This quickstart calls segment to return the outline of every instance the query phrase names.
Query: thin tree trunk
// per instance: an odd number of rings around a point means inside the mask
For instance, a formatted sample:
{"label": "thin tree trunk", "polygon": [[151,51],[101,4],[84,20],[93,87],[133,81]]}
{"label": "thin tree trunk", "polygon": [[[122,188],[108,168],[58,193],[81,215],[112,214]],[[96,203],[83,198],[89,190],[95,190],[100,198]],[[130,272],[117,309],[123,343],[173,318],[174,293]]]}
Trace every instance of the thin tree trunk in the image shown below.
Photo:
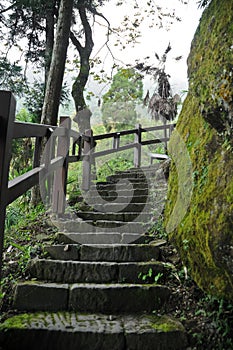
{"label": "thin tree trunk", "polygon": [[[44,124],[57,125],[58,114],[62,84],[64,74],[67,51],[69,40],[69,36],[71,23],[73,4],[73,0],[61,0],[59,11],[58,21],[57,25],[55,41],[53,47],[51,62],[49,71],[47,76],[47,80],[45,94],[44,102],[42,111],[41,122]],[[32,193],[31,203],[33,206],[37,205],[40,201],[40,195],[38,187],[35,187]],[[50,44],[48,42],[48,46],[51,45],[52,43],[52,35],[50,38]],[[51,27],[48,29],[51,31]]]}
{"label": "thin tree trunk", "polygon": [[[49,73],[50,68],[53,49],[54,43],[55,11],[56,0],[53,0],[51,4],[48,4],[45,17],[46,19],[46,30],[45,28],[46,33],[45,54],[44,61],[45,59],[44,65],[45,73],[45,88],[46,90],[46,85]],[[40,203],[41,201],[40,190],[39,185],[37,185],[32,188],[31,193],[31,197],[30,204],[34,207]],[[35,122],[40,123],[41,118],[41,114]]]}
{"label": "thin tree trunk", "polygon": [[57,125],[58,114],[62,84],[64,74],[67,51],[69,40],[69,36],[71,23],[73,4],[73,0],[61,0],[60,6],[55,40],[50,68],[46,86],[45,98],[42,111],[42,116],[41,121],[45,124]]}
{"label": "thin tree trunk", "polygon": [[76,110],[76,117],[73,119],[78,122],[79,130],[83,134],[85,130],[90,129],[90,121],[91,113],[86,104],[84,96],[84,91],[86,84],[88,80],[90,69],[90,64],[89,60],[94,45],[92,35],[92,30],[87,18],[86,7],[86,1],[80,1],[79,9],[79,13],[81,21],[83,26],[85,37],[85,45],[83,46],[71,31],[70,35],[72,42],[77,49],[79,53],[80,57],[80,68],[79,73],[73,85],[72,90],[72,95],[74,99]]}
{"label": "thin tree trunk", "polygon": [[45,30],[46,34],[45,55],[45,82],[46,84],[47,80],[51,63],[52,54],[53,50],[54,42],[54,37],[55,17],[55,8],[56,0],[53,0],[48,6],[46,10],[46,26]]}

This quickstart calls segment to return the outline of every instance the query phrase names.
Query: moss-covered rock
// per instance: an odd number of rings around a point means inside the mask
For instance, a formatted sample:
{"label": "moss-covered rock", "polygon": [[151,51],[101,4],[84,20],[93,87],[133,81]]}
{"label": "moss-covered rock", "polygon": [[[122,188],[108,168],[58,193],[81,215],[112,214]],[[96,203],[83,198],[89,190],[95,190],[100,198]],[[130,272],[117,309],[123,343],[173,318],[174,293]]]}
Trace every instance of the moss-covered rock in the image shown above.
{"label": "moss-covered rock", "polygon": [[[170,143],[170,151],[173,158],[170,172],[168,198],[165,213],[167,229],[180,251],[183,260],[190,268],[192,276],[200,287],[213,294],[233,300],[233,151],[232,147],[233,123],[233,0],[213,0],[209,6],[204,12],[193,41],[190,55],[188,60],[190,89],[182,110],[177,127],[177,133],[172,136]],[[183,170],[187,165],[187,158],[191,165],[185,175],[191,177],[188,183]],[[185,146],[177,157],[177,151],[180,147],[180,141],[177,134],[181,137]],[[177,218],[184,207],[186,211]]]}

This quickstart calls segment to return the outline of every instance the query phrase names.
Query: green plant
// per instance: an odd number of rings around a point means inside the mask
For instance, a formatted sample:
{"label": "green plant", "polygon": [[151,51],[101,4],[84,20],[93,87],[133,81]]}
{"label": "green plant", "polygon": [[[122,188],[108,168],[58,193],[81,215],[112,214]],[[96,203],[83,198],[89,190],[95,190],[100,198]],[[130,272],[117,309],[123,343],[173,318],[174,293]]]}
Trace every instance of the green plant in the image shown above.
{"label": "green plant", "polygon": [[151,268],[150,267],[147,273],[140,272],[138,275],[138,278],[147,283],[153,283],[158,284],[159,281],[163,275],[164,274],[160,272],[156,275],[153,275],[153,269]]}
{"label": "green plant", "polygon": [[[230,302],[215,296],[207,295],[198,302],[198,308],[195,313],[195,316],[201,316],[205,321],[213,330],[213,336],[216,337],[216,345],[215,349],[219,349],[229,350],[233,348],[233,339],[232,335],[233,319],[233,304]],[[204,341],[203,335],[200,333],[194,333],[193,336],[196,340],[197,345],[201,345]]]}
{"label": "green plant", "polygon": [[166,231],[164,226],[164,222],[162,217],[160,217],[156,222],[155,221],[153,225],[150,229],[149,232],[149,236],[155,236],[156,238],[163,239],[167,240],[168,235]]}
{"label": "green plant", "polygon": [[184,239],[182,242],[183,244],[183,248],[186,252],[189,248],[189,245],[190,243],[188,239]]}
{"label": "green plant", "polygon": [[124,171],[132,167],[133,165],[132,161],[128,160],[129,159],[122,157],[124,156],[120,156],[113,158],[105,162],[100,166],[97,169],[97,181],[106,181],[106,177],[113,174],[118,171]]}

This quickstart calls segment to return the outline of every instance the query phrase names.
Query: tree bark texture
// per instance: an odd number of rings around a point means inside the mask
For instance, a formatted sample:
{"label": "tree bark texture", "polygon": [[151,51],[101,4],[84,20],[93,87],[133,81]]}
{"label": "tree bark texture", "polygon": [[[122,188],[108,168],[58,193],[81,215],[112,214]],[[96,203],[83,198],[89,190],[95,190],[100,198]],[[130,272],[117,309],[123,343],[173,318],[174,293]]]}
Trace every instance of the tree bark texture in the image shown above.
{"label": "tree bark texture", "polygon": [[85,45],[83,46],[71,31],[70,35],[72,42],[77,49],[79,53],[80,57],[80,68],[79,73],[73,85],[72,90],[72,94],[75,104],[77,116],[73,119],[78,122],[79,130],[83,134],[85,130],[90,129],[90,121],[91,113],[89,109],[87,108],[84,96],[84,91],[86,84],[88,80],[90,69],[90,64],[89,60],[94,44],[92,36],[92,30],[87,18],[87,10],[85,6],[85,1],[81,1],[79,7],[79,13],[81,21],[83,26],[85,37]]}
{"label": "tree bark texture", "polygon": [[46,124],[57,125],[57,121],[60,98],[63,78],[64,74],[65,64],[69,39],[73,5],[73,0],[61,0],[59,10],[59,14],[54,45],[49,73],[46,86],[45,96],[42,113],[42,123]]}
{"label": "tree bark texture", "polygon": [[45,53],[45,82],[47,82],[47,80],[51,63],[52,54],[53,50],[54,42],[54,37],[55,17],[55,10],[56,0],[52,0],[48,7],[46,10],[46,26],[45,30],[46,34]]}

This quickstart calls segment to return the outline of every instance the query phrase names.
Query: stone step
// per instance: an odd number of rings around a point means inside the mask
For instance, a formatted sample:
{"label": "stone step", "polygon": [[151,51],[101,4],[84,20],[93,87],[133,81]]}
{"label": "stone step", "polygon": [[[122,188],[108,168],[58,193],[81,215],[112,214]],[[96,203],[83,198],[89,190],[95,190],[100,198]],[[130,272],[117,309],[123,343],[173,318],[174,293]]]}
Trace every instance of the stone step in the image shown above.
{"label": "stone step", "polygon": [[123,213],[133,212],[136,213],[144,211],[149,212],[151,211],[151,205],[149,204],[145,205],[145,203],[134,203],[126,205],[123,205],[121,202],[120,204],[108,202],[105,204],[95,204],[92,206],[89,205],[84,203],[84,204],[79,205],[79,210],[84,211],[91,211],[95,210],[96,212],[105,213],[111,212],[116,213],[120,212]]}
{"label": "stone step", "polygon": [[120,181],[110,182],[112,183],[106,182],[106,184],[97,185],[93,184],[90,186],[90,190],[96,190],[100,191],[104,190],[120,188],[134,188],[136,189],[141,187],[146,188],[160,188],[161,185],[167,185],[167,183],[164,179],[156,178],[154,179],[146,179],[143,181],[140,179],[121,179]]}
{"label": "stone step", "polygon": [[148,191],[144,191],[140,189],[139,191],[135,193],[134,191],[121,190],[117,192],[111,191],[106,192],[108,193],[99,193],[96,191],[93,192],[89,191],[84,200],[90,205],[99,204],[105,204],[109,203],[118,204],[124,204],[122,203],[132,204],[136,203],[136,204],[153,202],[153,196],[165,196],[167,192],[167,185],[165,185],[165,186],[155,190],[151,189],[148,193]]}
{"label": "stone step", "polygon": [[109,314],[139,313],[140,312],[151,312],[158,309],[166,302],[170,295],[170,289],[164,285],[146,284],[95,284],[87,283],[67,284],[47,283],[31,281],[30,282],[18,283],[15,290],[13,307],[20,311],[72,311],[89,312]]}
{"label": "stone step", "polygon": [[92,184],[90,187],[90,189],[98,190],[99,191],[103,190],[116,189],[116,187],[131,187],[133,186],[134,188],[143,187],[147,188],[150,187],[150,183],[146,180],[143,181],[139,179],[132,179],[132,181],[128,181],[127,179],[124,179],[119,182],[110,183],[108,182],[104,183],[100,183]]}
{"label": "stone step", "polygon": [[89,220],[98,221],[115,221],[130,222],[136,220],[140,213],[140,220],[144,222],[148,221],[152,218],[152,214],[148,212],[138,213],[140,212],[102,212],[86,211],[88,212],[82,211],[77,211],[76,213],[78,217],[84,220],[85,221],[91,221]]}
{"label": "stone step", "polygon": [[142,172],[135,173],[127,172],[123,172],[121,173],[110,175],[106,177],[106,181],[113,182],[118,181],[122,179],[141,179],[145,180],[147,178],[145,174]]}
{"label": "stone step", "polygon": [[135,195],[128,197],[130,196],[122,195],[117,195],[117,192],[115,196],[90,196],[88,193],[88,195],[85,199],[85,200],[89,205],[100,204],[105,204],[109,203],[114,204],[121,204],[125,203],[128,204],[132,204],[137,203],[135,204],[147,203],[148,199],[149,201],[149,196],[145,194],[141,195]]}
{"label": "stone step", "polygon": [[[117,190],[102,190],[99,194],[101,197],[105,197],[124,196],[131,197],[136,196],[147,196],[149,195],[148,188],[135,188],[130,189],[124,188],[123,187]],[[98,192],[99,191],[94,191],[90,190],[88,193],[88,197],[90,197],[98,195]]]}
{"label": "stone step", "polygon": [[129,262],[157,260],[159,259],[160,252],[160,248],[166,244],[166,240],[158,240],[153,242],[153,244],[101,244],[103,245],[97,244],[82,245],[74,244],[45,246],[44,250],[49,253],[50,257],[56,260],[60,260],[87,261],[102,261]]}
{"label": "stone step", "polygon": [[11,350],[17,350],[20,348],[26,350],[76,350],[74,349],[83,350],[144,350],[184,350],[187,346],[187,336],[183,325],[179,322],[167,316],[146,315],[136,316],[138,315],[112,316],[97,314],[83,314],[71,312],[59,312],[57,313],[41,312],[33,314],[21,314],[10,318],[0,325],[0,344],[4,349]]}
{"label": "stone step", "polygon": [[164,176],[162,168],[158,168],[160,169],[152,169],[145,171],[131,171],[117,172],[114,174],[110,175],[106,177],[106,181],[111,182],[122,179],[152,179],[155,177],[159,177]]}
{"label": "stone step", "polygon": [[[58,228],[64,232],[83,233],[95,232],[96,233],[102,232],[106,233],[129,233],[140,234],[146,231],[146,229],[150,226],[149,223],[141,221],[136,221],[127,223],[122,221],[111,221],[99,220],[95,221],[91,220],[81,221],[81,218],[76,220],[64,220],[54,221]],[[140,216],[137,218],[140,219]]]}
{"label": "stone step", "polygon": [[[142,234],[138,233],[116,232],[112,233],[107,231],[108,232],[59,232],[56,236],[56,240],[60,243],[70,244],[74,243],[85,244],[124,244],[136,242],[140,242],[141,243],[145,241],[141,238]],[[143,233],[143,228],[142,231]]]}
{"label": "stone step", "polygon": [[31,277],[41,280],[58,283],[132,283],[136,284],[153,283],[157,277],[160,283],[165,281],[172,268],[171,264],[166,264],[162,262],[155,261],[147,262],[125,262],[121,263],[111,262],[67,261],[43,259],[35,259],[30,261],[29,267],[28,267]]}

